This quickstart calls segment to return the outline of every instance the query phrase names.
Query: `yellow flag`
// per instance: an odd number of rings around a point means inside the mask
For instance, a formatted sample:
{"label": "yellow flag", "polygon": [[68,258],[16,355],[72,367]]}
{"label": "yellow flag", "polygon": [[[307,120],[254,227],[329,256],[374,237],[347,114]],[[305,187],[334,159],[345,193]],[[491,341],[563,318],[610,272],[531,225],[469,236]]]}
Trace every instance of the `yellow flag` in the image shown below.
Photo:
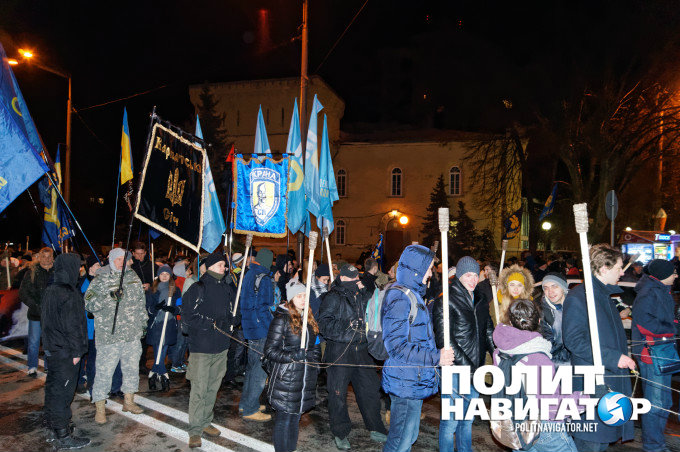
{"label": "yellow flag", "polygon": [[120,181],[121,185],[124,184],[133,178],[133,167],[128,122],[126,109],[124,109],[124,113],[121,144],[121,164]]}

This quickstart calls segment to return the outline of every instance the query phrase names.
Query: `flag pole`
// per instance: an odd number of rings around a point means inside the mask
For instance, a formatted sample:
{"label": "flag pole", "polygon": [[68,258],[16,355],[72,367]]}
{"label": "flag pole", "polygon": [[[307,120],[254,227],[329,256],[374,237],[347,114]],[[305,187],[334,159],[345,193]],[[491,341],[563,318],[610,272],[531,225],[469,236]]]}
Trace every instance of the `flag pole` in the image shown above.
{"label": "flag pole", "polygon": [[117,214],[119,198],[119,192],[121,172],[122,160],[122,148],[119,163],[119,168],[116,189],[116,195],[115,202],[114,217],[112,237],[112,243],[111,247],[113,250],[115,243],[115,230],[117,219]]}
{"label": "flag pole", "polygon": [[309,257],[308,262],[305,295],[305,303],[301,335],[300,348],[305,350],[309,310],[310,309],[309,302],[311,287],[311,283],[313,260],[318,237],[318,233],[315,231],[310,231],[308,240],[309,248]]}

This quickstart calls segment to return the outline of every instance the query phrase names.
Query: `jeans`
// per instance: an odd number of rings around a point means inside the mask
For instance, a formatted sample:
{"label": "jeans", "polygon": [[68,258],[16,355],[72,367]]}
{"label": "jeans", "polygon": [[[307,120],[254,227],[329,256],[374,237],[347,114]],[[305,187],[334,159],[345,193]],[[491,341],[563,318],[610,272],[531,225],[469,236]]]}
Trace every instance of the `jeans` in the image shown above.
{"label": "jeans", "polygon": [[73,364],[73,358],[66,353],[46,355],[46,359],[49,363],[50,370],[47,375],[45,386],[44,404],[45,414],[50,427],[54,429],[64,429],[68,427],[72,415],[70,406],[74,396],[78,379],[79,368],[79,364]]}
{"label": "jeans", "polygon": [[248,416],[258,412],[260,404],[259,400],[265,386],[267,375],[261,364],[260,356],[263,351],[266,338],[254,340],[248,340],[248,362],[242,394],[239,406],[242,416]]}
{"label": "jeans", "polygon": [[[27,364],[29,369],[36,368],[38,367],[41,332],[41,321],[28,320],[28,337]],[[46,361],[44,368],[47,370],[48,366]]]}
{"label": "jeans", "polygon": [[169,353],[171,360],[172,367],[178,367],[182,366],[185,362],[185,357],[188,346],[187,336],[182,333],[180,328],[178,328],[176,343],[170,347],[168,354]]}
{"label": "jeans", "polygon": [[575,437],[573,437],[574,443],[578,452],[603,452],[609,447],[609,443],[603,443],[588,441]]}
{"label": "jeans", "polygon": [[409,452],[419,433],[420,419],[423,401],[398,397],[394,395],[390,395],[391,403],[391,416],[390,427],[383,450],[385,452]]}
{"label": "jeans", "polygon": [[[643,449],[648,452],[654,452],[666,450],[666,445],[664,432],[669,413],[653,406],[670,409],[672,405],[671,380],[672,374],[659,376],[654,373],[653,365],[639,362],[639,367],[642,378],[642,384],[643,396],[651,403],[652,407],[648,413],[642,415],[641,424]],[[651,380],[651,382],[644,380],[645,379]]]}
{"label": "jeans", "polygon": [[275,452],[292,452],[296,450],[299,431],[300,414],[293,414],[277,411],[276,414],[273,432],[273,442]]}
{"label": "jeans", "polygon": [[[574,441],[569,434],[565,432],[547,431],[541,431],[540,435],[532,447],[525,452],[579,452],[576,447]],[[547,421],[542,421],[543,424],[549,423],[554,424],[562,424],[561,422]]]}
{"label": "jeans", "polygon": [[[452,414],[449,420],[441,419],[439,433],[439,450],[442,452],[454,452],[454,433],[455,435],[455,450],[458,452],[472,452],[472,420],[454,420]],[[454,400],[458,398],[463,398],[464,412],[467,412],[471,399],[477,398],[479,395],[470,382],[470,394],[458,394],[459,386],[459,375],[455,374],[452,376],[453,388],[453,394],[441,394],[442,406],[446,399]]]}

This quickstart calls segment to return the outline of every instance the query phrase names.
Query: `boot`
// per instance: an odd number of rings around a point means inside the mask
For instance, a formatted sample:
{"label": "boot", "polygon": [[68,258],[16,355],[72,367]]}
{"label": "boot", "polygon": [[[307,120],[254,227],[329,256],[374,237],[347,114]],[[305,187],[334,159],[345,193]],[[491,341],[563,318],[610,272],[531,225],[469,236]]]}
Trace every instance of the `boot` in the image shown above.
{"label": "boot", "polygon": [[148,379],[148,386],[150,391],[156,391],[157,389],[157,381],[158,377],[159,376],[154,373],[150,373]]}
{"label": "boot", "polygon": [[101,400],[96,402],[95,403],[96,411],[95,418],[94,418],[96,423],[101,425],[106,423],[105,405],[106,401],[105,400]]}
{"label": "boot", "polygon": [[73,436],[72,435],[69,428],[65,428],[63,429],[55,429],[56,438],[53,444],[57,450],[79,449],[89,444],[91,439],[87,438],[84,438]]}
{"label": "boot", "polygon": [[167,374],[163,374],[165,375],[160,376],[162,391],[166,392],[169,391],[170,387],[170,383],[169,378]]}
{"label": "boot", "polygon": [[125,393],[124,396],[123,412],[130,412],[134,414],[139,414],[143,413],[143,409],[138,405],[134,401],[134,393]]}

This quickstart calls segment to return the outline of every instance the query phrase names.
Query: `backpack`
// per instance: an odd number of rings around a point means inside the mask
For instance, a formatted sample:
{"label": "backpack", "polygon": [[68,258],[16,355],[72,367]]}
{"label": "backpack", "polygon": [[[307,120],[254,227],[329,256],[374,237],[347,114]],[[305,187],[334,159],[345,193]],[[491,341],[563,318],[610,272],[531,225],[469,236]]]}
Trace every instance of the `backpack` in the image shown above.
{"label": "backpack", "polygon": [[[389,357],[384,344],[381,319],[382,315],[382,305],[385,297],[388,291],[393,289],[398,290],[407,295],[411,303],[409,315],[409,325],[413,324],[418,311],[417,300],[416,296],[409,288],[394,284],[383,290],[376,289],[372,297],[367,304],[365,315],[367,329],[368,351],[376,360],[383,361]],[[408,341],[411,341],[411,334],[409,329]]]}
{"label": "backpack", "polygon": [[[527,450],[532,447],[539,437],[541,420],[515,419],[508,419],[506,420],[490,420],[490,428],[493,435],[500,443],[515,450]],[[522,359],[529,354],[525,354],[509,355],[500,351],[498,356],[499,360],[498,366],[503,372],[505,379],[505,386],[497,393],[491,396],[491,398],[505,399],[512,398],[522,398],[526,403],[527,399],[523,384],[520,387],[520,392],[513,396],[506,396],[506,388],[511,385],[512,373],[512,368]]]}
{"label": "backpack", "polygon": [[190,312],[195,311],[200,305],[203,301],[205,290],[203,282],[199,280],[193,284],[197,286],[198,294],[194,306],[187,306],[187,314],[181,316],[180,323],[180,329],[182,334],[187,335],[189,334],[189,328],[188,321],[190,316]]}

